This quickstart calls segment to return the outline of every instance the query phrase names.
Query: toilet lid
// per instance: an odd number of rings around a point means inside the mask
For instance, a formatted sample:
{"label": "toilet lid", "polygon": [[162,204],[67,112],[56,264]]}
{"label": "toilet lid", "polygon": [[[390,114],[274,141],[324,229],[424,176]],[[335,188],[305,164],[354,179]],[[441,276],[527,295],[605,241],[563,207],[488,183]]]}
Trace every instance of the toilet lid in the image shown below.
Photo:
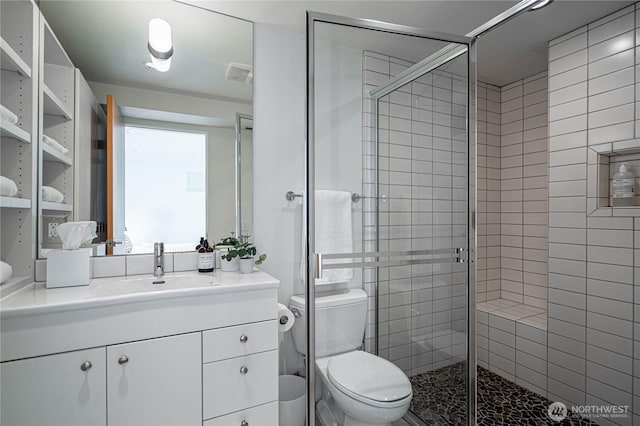
{"label": "toilet lid", "polygon": [[412,394],[411,384],[403,371],[389,361],[363,351],[355,351],[331,357],[328,363],[327,369],[329,380],[342,391],[360,400],[364,399],[379,402],[387,403],[405,399]]}

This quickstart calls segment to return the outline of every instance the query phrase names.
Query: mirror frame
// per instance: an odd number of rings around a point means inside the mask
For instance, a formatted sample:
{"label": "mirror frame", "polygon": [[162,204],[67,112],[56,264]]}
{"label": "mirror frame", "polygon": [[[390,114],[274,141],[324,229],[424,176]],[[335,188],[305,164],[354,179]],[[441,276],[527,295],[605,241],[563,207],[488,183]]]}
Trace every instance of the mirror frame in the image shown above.
{"label": "mirror frame", "polygon": [[[242,113],[236,113],[235,131],[236,131],[235,151],[236,163],[235,167],[236,177],[236,236],[241,239],[242,235],[242,217],[241,210],[242,210],[241,203],[242,205],[241,199],[242,191],[241,187],[242,181],[241,174],[242,153],[241,149],[242,135],[242,120],[253,120],[253,115]],[[253,230],[253,223],[252,228]]]}

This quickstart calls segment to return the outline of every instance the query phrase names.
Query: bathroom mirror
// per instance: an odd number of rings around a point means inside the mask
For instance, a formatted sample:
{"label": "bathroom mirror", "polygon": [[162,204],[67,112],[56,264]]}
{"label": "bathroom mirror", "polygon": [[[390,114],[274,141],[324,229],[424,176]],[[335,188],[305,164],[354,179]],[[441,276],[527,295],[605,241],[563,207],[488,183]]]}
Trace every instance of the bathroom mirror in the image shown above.
{"label": "bathroom mirror", "polygon": [[[42,210],[39,229],[40,257],[46,254],[46,250],[60,247],[60,241],[48,235],[49,224],[73,220],[97,220],[100,244],[94,244],[94,255],[152,253],[154,241],[164,241],[166,251],[191,251],[203,235],[213,243],[233,232],[251,233],[252,131],[252,95],[253,23],[174,1],[94,1],[44,0],[38,3],[49,26],[81,75],[75,78],[76,95],[73,210],[65,213]],[[170,25],[171,58],[153,65],[149,46],[153,38],[150,21],[159,17]],[[123,119],[113,140],[113,165],[105,161],[109,124],[107,95]],[[89,136],[82,136],[87,120],[96,120]],[[242,116],[242,133],[236,131],[237,116]],[[107,210],[111,211],[112,233],[108,232]],[[116,243],[110,250],[104,242],[109,237]],[[244,156],[241,169],[238,155]],[[236,147],[239,135],[243,145]],[[104,200],[112,195],[112,204]]]}

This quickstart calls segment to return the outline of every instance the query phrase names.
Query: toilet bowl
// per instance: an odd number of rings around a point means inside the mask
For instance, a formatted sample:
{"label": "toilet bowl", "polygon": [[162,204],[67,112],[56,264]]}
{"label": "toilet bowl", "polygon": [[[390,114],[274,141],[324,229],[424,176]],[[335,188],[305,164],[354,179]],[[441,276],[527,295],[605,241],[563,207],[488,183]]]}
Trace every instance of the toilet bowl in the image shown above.
{"label": "toilet bowl", "polygon": [[374,355],[361,351],[355,351],[319,359],[315,363],[322,381],[328,392],[328,396],[344,415],[343,426],[350,426],[389,425],[403,416],[408,409],[412,398],[411,384],[405,374],[396,366],[390,362]]}
{"label": "toilet bowl", "polygon": [[[322,399],[318,401],[317,412],[321,423],[330,426],[336,424],[340,426],[350,426],[389,425],[403,416],[408,409],[413,395],[410,382],[402,370],[392,363],[374,355],[360,350],[364,335],[367,307],[367,294],[361,289],[349,289],[316,294],[315,303],[315,338],[317,382],[323,385]],[[290,300],[290,308],[298,318],[293,326],[293,338],[295,346],[299,353],[306,357],[306,302],[304,296],[292,296]]]}

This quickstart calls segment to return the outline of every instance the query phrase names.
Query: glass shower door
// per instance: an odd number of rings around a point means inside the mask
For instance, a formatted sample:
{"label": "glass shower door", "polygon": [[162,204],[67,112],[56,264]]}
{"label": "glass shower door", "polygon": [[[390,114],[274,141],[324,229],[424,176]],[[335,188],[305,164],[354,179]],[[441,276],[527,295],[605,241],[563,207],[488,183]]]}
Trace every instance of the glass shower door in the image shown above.
{"label": "glass shower door", "polygon": [[[308,130],[306,211],[306,317],[307,331],[306,370],[308,382],[308,425],[357,422],[363,414],[350,413],[344,401],[391,400],[416,424],[469,424],[475,420],[475,356],[473,334],[473,272],[470,266],[472,241],[473,183],[474,121],[471,117],[475,81],[473,40],[384,23],[308,13]],[[346,378],[338,378],[339,371],[330,372],[331,363],[347,353],[363,364],[354,363]],[[352,377],[376,390],[375,396],[351,384]],[[392,393],[401,375],[407,384],[406,395],[400,391]],[[384,369],[362,372],[365,361]],[[384,385],[388,372],[397,381]],[[376,403],[382,414],[386,407]]]}
{"label": "glass shower door", "polygon": [[[468,304],[469,192],[468,95],[468,58],[463,54],[438,66],[407,83],[390,91],[382,89],[374,92],[371,102],[375,102],[378,162],[377,191],[379,195],[377,214],[377,246],[380,253],[400,251],[412,254],[406,264],[377,265],[378,304],[377,341],[378,355],[392,362],[404,371],[410,379],[413,391],[410,414],[427,424],[450,425],[467,424],[468,406]],[[422,252],[430,262],[423,262]]]}

